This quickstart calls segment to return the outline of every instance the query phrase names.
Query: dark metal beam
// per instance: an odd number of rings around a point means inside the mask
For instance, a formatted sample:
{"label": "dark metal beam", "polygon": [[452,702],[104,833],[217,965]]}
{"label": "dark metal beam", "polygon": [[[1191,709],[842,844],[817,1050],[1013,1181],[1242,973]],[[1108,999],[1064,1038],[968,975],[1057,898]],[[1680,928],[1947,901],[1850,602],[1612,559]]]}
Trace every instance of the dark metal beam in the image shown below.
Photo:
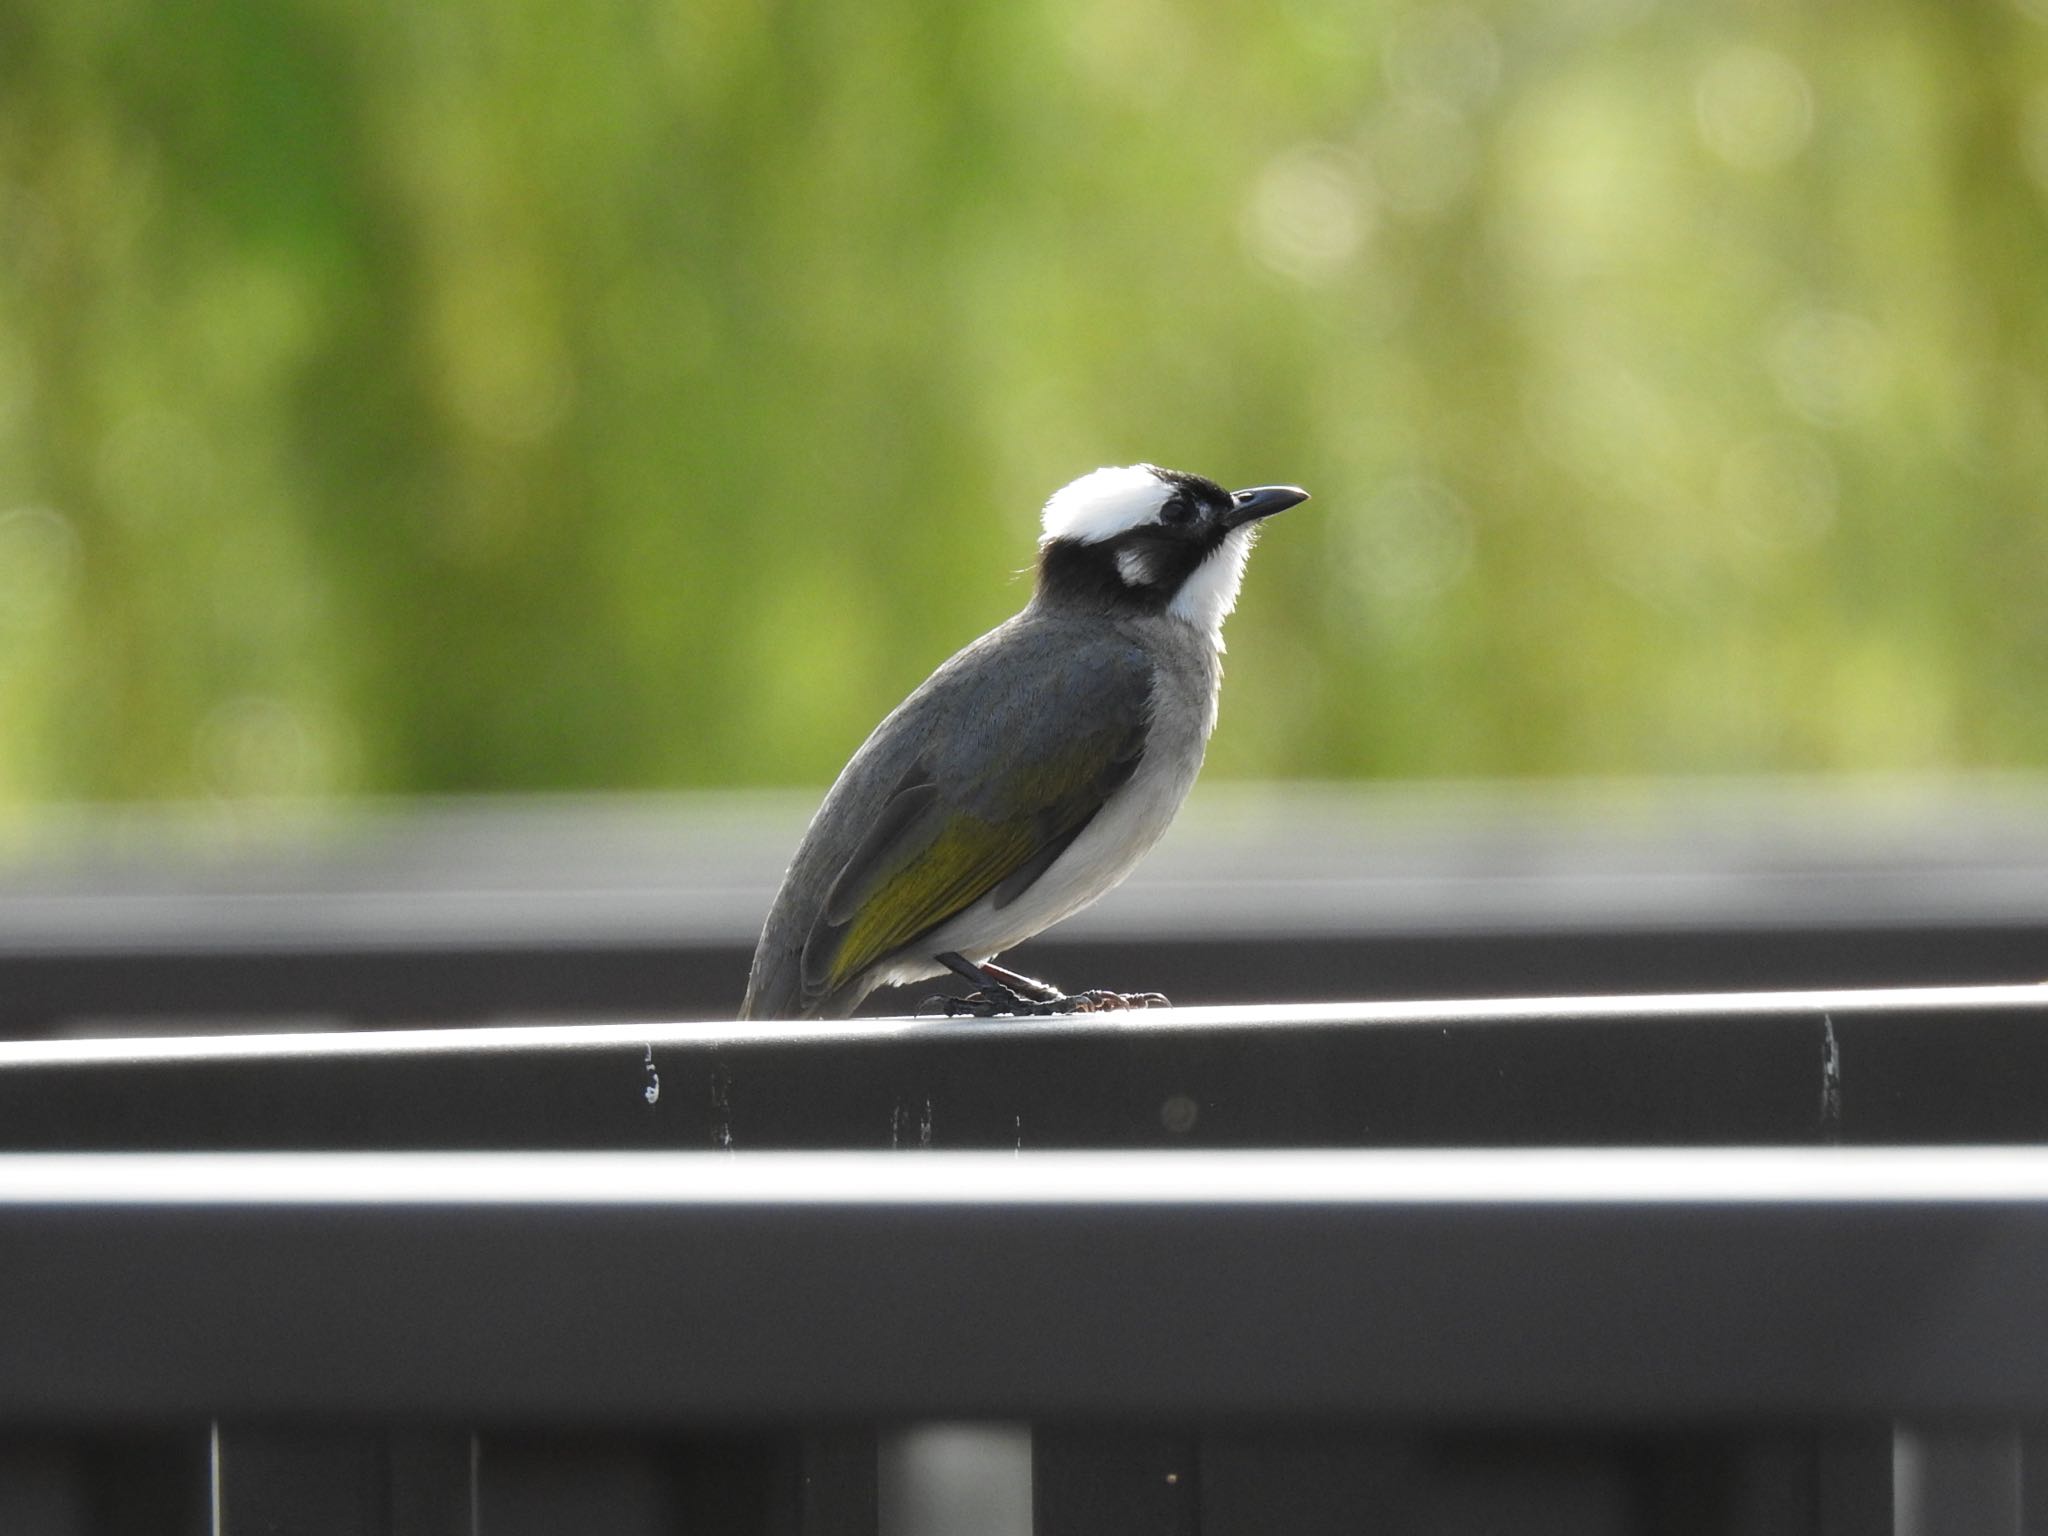
{"label": "dark metal beam", "polygon": [[770,1149],[1829,1144],[2048,1142],[2048,987],[1167,1011],[1042,1021],[878,1020],[811,1028],[787,1023],[610,1026],[0,1044],[0,1150]]}
{"label": "dark metal beam", "polygon": [[1791,1416],[2038,1417],[2048,1413],[2048,1150],[827,1156],[124,1157],[0,1159],[0,1421],[38,1425],[192,1417],[746,1424],[946,1416],[1171,1422],[1269,1416],[1443,1421],[1668,1424]]}

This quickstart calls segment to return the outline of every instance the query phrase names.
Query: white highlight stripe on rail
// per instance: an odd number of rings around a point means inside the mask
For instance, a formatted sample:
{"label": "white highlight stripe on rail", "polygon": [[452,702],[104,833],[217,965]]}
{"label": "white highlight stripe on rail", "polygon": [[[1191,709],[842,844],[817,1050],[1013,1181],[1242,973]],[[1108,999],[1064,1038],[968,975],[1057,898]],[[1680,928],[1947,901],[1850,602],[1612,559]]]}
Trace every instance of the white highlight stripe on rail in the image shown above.
{"label": "white highlight stripe on rail", "polygon": [[0,1207],[64,1205],[406,1206],[883,1207],[1181,1206],[1652,1205],[1989,1204],[2048,1203],[2048,1148],[1927,1148],[1568,1149],[1094,1152],[762,1153],[323,1153],[21,1154],[0,1156]]}

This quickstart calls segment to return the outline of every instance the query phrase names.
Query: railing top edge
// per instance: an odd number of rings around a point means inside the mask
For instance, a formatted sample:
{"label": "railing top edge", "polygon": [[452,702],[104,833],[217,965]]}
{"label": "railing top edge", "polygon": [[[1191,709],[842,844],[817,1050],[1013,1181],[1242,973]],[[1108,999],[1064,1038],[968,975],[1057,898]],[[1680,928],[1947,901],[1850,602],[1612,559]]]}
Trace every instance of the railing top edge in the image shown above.
{"label": "railing top edge", "polygon": [[2048,1009],[2048,984],[1953,987],[1359,1002],[1184,1008],[1035,1019],[948,1019],[932,1016],[809,1022],[775,1020],[516,1025],[386,1030],[135,1036],[0,1042],[0,1068],[94,1063],[567,1050],[591,1048],[816,1043],[821,1049],[863,1041],[917,1038],[932,1042],[1084,1034],[1119,1037],[1146,1032],[1256,1033],[1266,1030],[1414,1025],[1449,1027],[1508,1022],[1623,1020],[1655,1021],[1793,1015],[1849,1017],[1896,1012],[1983,1013]]}
{"label": "railing top edge", "polygon": [[0,1155],[0,1211],[28,1207],[318,1207],[911,1209],[1163,1208],[1356,1206],[1361,1208],[1563,1206],[1728,1207],[2020,1205],[2048,1209],[2048,1148],[1977,1147],[1739,1148],[1623,1148],[1034,1152],[837,1152],[141,1153]]}

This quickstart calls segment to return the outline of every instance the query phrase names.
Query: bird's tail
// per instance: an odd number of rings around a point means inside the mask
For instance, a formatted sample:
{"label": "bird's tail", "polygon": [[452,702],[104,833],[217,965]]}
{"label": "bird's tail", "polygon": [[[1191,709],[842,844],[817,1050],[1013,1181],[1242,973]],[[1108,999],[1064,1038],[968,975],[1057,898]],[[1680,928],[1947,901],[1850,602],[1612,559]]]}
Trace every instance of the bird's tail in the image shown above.
{"label": "bird's tail", "polygon": [[848,983],[825,992],[806,995],[799,954],[776,956],[768,953],[765,946],[756,956],[739,1015],[740,1019],[835,1019],[848,1017],[872,989],[857,976]]}
{"label": "bird's tail", "polygon": [[757,954],[739,1013],[741,1020],[805,1018],[810,1011],[802,1005],[800,967],[794,960],[780,966],[764,963],[769,957]]}

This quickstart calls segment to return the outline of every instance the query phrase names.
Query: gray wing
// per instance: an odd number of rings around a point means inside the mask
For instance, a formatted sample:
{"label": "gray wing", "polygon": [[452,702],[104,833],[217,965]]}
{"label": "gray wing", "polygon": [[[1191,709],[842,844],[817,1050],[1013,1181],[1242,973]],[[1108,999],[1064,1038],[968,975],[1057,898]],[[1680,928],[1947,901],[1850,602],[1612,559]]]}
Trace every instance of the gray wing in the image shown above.
{"label": "gray wing", "polygon": [[1141,647],[1098,626],[1026,614],[961,652],[885,720],[848,766],[813,822],[783,884],[757,951],[744,1017],[783,1017],[849,1013],[870,988],[875,967],[992,892],[998,905],[1013,901],[1045,872],[1135,769],[1144,751],[1152,685],[1152,666]]}

